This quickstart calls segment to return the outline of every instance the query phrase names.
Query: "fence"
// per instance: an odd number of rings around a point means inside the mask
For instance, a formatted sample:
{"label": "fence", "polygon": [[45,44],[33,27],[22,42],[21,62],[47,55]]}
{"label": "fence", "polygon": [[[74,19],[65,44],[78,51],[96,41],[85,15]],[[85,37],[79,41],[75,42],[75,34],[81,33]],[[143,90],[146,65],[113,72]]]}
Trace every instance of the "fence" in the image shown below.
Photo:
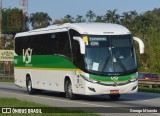
{"label": "fence", "polygon": [[13,61],[0,61],[0,79],[13,79],[14,72],[13,65]]}
{"label": "fence", "polygon": [[139,80],[138,83],[138,85],[150,87],[148,88],[159,87],[160,87],[160,80]]}

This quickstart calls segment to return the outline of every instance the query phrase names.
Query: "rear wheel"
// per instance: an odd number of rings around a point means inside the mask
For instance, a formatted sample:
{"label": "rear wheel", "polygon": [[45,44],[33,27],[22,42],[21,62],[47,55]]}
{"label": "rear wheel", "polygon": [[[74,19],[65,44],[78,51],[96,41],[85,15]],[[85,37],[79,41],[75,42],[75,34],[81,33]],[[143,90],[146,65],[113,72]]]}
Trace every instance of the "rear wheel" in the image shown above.
{"label": "rear wheel", "polygon": [[36,92],[35,91],[32,87],[32,82],[30,78],[31,77],[27,77],[26,82],[27,92],[28,94],[32,94]]}
{"label": "rear wheel", "polygon": [[109,96],[111,100],[118,100],[120,98],[120,94],[112,94],[114,95],[110,94]]}
{"label": "rear wheel", "polygon": [[67,80],[65,84],[65,88],[66,96],[67,97],[71,100],[72,100],[76,98],[75,94],[73,94],[72,84],[70,80]]}

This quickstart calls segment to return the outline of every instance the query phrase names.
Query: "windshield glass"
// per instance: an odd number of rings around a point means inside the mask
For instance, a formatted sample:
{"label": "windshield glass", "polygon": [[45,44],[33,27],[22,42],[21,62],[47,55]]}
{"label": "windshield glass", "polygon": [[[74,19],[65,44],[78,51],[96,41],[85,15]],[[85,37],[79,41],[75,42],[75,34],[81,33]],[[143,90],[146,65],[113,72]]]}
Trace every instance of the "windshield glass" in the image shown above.
{"label": "windshield glass", "polygon": [[103,74],[107,73],[108,74],[115,74],[119,75],[120,73],[123,74],[124,74],[135,71],[137,68],[137,64],[135,56],[135,51],[133,47],[132,38],[132,36],[130,35],[117,35],[99,36],[91,35],[93,36],[88,36],[88,43],[86,46],[86,52],[85,56],[86,68],[87,70],[93,73]]}

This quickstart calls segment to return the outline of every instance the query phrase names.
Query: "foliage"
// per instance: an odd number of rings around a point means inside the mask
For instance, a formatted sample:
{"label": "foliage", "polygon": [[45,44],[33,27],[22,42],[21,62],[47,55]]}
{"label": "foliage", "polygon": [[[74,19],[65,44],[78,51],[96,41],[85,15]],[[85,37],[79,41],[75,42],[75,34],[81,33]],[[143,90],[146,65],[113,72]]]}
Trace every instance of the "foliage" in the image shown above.
{"label": "foliage", "polygon": [[13,38],[12,40],[11,40],[8,42],[7,43],[5,49],[9,50],[13,50],[14,48],[14,44],[15,42]]}
{"label": "foliage", "polygon": [[57,19],[52,23],[55,24],[59,24],[70,23],[67,19]]}
{"label": "foliage", "polygon": [[159,93],[160,95],[160,88],[151,88],[140,86],[138,87],[138,91],[142,92],[155,93]]}
{"label": "foliage", "polygon": [[118,23],[118,21],[120,17],[120,15],[116,14],[117,9],[113,10],[114,11],[108,10],[107,12],[105,16],[104,14],[104,20],[109,23]]}
{"label": "foliage", "polygon": [[55,24],[60,24],[69,23],[73,23],[74,22],[74,18],[70,15],[65,15],[67,16],[63,16],[65,17],[61,19],[57,19],[52,23]]}
{"label": "foliage", "polygon": [[100,22],[104,23],[105,21],[103,16],[96,16],[96,18],[95,22]]}
{"label": "foliage", "polygon": [[68,23],[73,23],[74,22],[73,19],[74,19],[71,15],[67,15],[64,17],[65,21],[66,19]]}
{"label": "foliage", "polygon": [[130,26],[129,29],[133,31],[131,32],[135,35],[139,36],[144,41],[145,45],[145,54],[141,55],[138,60],[139,60],[140,68],[139,66],[140,71],[151,72],[155,72],[160,74],[160,52],[159,54],[160,49],[159,44],[160,46],[160,39],[159,41],[160,33],[160,9],[155,9],[152,11],[148,11],[143,14],[136,16],[135,19],[130,22],[130,25],[134,25],[134,28]]}
{"label": "foliage", "polygon": [[14,35],[18,32],[26,31],[27,29],[27,17],[23,15],[23,11],[17,8],[10,9],[10,8],[8,9],[4,9],[2,10],[2,14],[3,20],[2,18],[3,26],[2,24],[3,34],[12,34]]}
{"label": "foliage", "polygon": [[77,17],[75,21],[77,23],[86,22],[86,21],[83,17],[82,15],[77,15]]}
{"label": "foliage", "polygon": [[96,14],[91,10],[89,10],[86,15],[86,18],[88,18],[88,22],[93,22],[95,17],[96,17]]}
{"label": "foliage", "polygon": [[39,12],[35,12],[37,13],[32,13],[30,16],[29,21],[31,24],[34,30],[35,29],[49,26],[51,21],[52,21],[52,20],[48,14],[47,13]]}

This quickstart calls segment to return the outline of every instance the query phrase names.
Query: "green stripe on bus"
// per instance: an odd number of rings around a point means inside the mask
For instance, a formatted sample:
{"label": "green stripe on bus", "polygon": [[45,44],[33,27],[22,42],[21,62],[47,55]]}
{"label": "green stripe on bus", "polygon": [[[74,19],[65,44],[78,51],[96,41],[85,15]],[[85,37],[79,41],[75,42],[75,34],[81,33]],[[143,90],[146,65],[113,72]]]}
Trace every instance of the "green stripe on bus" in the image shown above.
{"label": "green stripe on bus", "polygon": [[61,70],[74,71],[79,69],[75,69],[63,68],[45,68],[31,67],[13,67],[16,69],[25,69],[38,70]]}
{"label": "green stripe on bus", "polygon": [[24,62],[23,61],[23,57],[21,56],[15,56],[14,60],[15,59],[14,63],[15,61],[15,67],[26,67],[35,68],[33,67],[38,68],[58,68],[73,69],[77,69],[77,68],[71,61],[64,57],[59,56],[47,55],[32,55],[31,59],[31,63],[27,64]]}
{"label": "green stripe on bus", "polygon": [[[133,78],[136,74],[137,73],[134,73],[129,75],[123,76],[102,76],[90,74],[90,78],[94,79],[95,80],[100,81],[113,82],[114,81],[115,82],[119,82],[119,81],[123,82],[121,81],[125,82],[128,81]],[[117,80],[112,80],[115,78],[117,78]]]}

